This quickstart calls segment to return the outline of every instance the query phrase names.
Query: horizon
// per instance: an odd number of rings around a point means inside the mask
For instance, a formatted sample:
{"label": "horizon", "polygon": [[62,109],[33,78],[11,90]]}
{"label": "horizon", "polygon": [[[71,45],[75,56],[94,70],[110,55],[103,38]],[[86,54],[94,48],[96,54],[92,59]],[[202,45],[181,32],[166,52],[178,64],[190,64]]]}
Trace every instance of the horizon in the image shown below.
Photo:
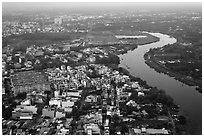
{"label": "horizon", "polygon": [[142,9],[147,10],[145,9],[155,10],[159,10],[178,9],[176,8],[183,9],[193,9],[202,10],[202,2],[2,2],[2,11],[23,11],[42,10],[50,10],[54,9],[63,10],[69,8],[67,9],[82,10],[79,8],[89,9],[87,10],[102,9],[136,9]]}

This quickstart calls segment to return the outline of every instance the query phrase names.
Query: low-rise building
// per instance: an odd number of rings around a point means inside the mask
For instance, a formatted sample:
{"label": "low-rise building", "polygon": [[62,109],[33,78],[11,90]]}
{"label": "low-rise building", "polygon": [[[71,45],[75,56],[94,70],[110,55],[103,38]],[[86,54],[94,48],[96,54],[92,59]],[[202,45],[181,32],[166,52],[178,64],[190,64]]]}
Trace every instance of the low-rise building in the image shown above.
{"label": "low-rise building", "polygon": [[54,118],[55,116],[55,108],[46,107],[42,109],[42,116],[47,117]]}
{"label": "low-rise building", "polygon": [[65,118],[66,116],[65,112],[64,111],[64,110],[59,109],[56,111],[56,115],[55,118]]}
{"label": "low-rise building", "polygon": [[50,84],[46,79],[41,72],[29,71],[22,71],[24,72],[19,72],[14,74],[14,75],[11,76],[13,87],[14,93],[15,95],[21,92],[24,92],[29,93],[33,91],[33,90],[37,90],[41,91],[50,90]]}
{"label": "low-rise building", "polygon": [[74,102],[69,101],[71,100],[65,100],[67,101],[62,101],[62,108],[69,108],[74,106]]}
{"label": "low-rise building", "polygon": [[49,102],[50,107],[51,106],[55,105],[59,107],[61,107],[62,100],[59,98],[52,98]]}

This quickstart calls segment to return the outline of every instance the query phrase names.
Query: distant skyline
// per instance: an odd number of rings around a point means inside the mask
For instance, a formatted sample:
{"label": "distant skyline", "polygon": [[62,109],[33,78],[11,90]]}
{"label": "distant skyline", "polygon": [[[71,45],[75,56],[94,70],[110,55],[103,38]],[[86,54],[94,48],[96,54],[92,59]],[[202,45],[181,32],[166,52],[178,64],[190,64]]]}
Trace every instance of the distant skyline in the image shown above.
{"label": "distant skyline", "polygon": [[94,2],[96,3],[92,2],[3,2],[2,5],[2,10],[5,11],[15,11],[38,10],[42,10],[61,9],[75,9],[75,10],[83,8],[89,8],[98,10],[97,9],[97,8],[110,9],[115,9],[120,8],[118,9],[135,8],[154,9],[169,9],[173,8],[174,9],[181,8],[192,9],[190,8],[201,10],[202,8],[202,3],[200,2]]}

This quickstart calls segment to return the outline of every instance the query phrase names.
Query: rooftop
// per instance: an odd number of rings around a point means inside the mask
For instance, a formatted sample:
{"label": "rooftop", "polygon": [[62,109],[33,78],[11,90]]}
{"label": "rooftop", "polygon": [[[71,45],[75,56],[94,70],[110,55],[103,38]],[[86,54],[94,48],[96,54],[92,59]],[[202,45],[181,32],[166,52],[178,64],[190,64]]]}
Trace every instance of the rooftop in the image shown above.
{"label": "rooftop", "polygon": [[14,86],[21,85],[25,85],[40,84],[48,84],[48,82],[44,76],[41,72],[31,71],[25,71],[16,73],[12,76],[11,76]]}

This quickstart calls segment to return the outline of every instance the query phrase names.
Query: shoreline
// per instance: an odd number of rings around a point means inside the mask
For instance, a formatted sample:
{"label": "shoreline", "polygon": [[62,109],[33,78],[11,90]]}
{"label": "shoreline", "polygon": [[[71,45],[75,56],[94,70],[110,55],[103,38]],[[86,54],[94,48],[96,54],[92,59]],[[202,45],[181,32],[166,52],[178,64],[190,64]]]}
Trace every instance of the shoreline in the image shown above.
{"label": "shoreline", "polygon": [[[180,114],[184,114],[184,115],[187,119],[188,122],[186,126],[185,124],[186,129],[186,133],[187,135],[190,134],[196,135],[200,135],[200,130],[199,132],[197,131],[193,131],[196,129],[192,129],[192,125],[191,121],[192,122],[189,118],[187,114],[186,116],[186,112],[185,114],[183,113]],[[146,60],[144,60],[146,65],[147,64],[150,68],[153,68],[156,72],[161,73],[167,72],[165,74],[169,76],[170,77],[172,77],[178,81],[182,82],[184,85],[187,84],[185,85],[191,84],[188,86],[193,86],[193,83],[191,83],[188,81],[190,83],[186,84],[186,83],[183,82],[185,81],[179,81],[181,80],[177,79],[173,76],[168,74],[169,72],[166,70],[163,72],[157,70],[153,67],[152,67],[148,64],[146,63],[150,63],[150,59],[149,61],[148,59],[149,62],[147,62],[147,55],[146,54],[150,51],[148,51],[144,54],[143,58]],[[124,67],[121,67],[127,70],[128,71],[129,71],[128,66]],[[201,90],[202,92],[202,89],[195,88],[197,89],[195,90]],[[169,37],[174,37],[171,35],[169,35]],[[181,107],[180,110],[181,111],[183,111]],[[138,47],[140,46],[139,44]],[[140,79],[142,80],[141,77]],[[168,35],[167,33],[166,35]],[[152,43],[154,43],[153,41]],[[122,53],[121,55],[123,55]],[[184,80],[186,80],[185,78]],[[134,75],[133,76],[134,78]]]}
{"label": "shoreline", "polygon": [[[113,69],[117,70],[121,73],[125,74],[125,75],[129,76],[132,81],[138,81],[139,84],[143,86],[143,87],[147,89],[154,88],[158,91],[160,91],[157,87],[153,87],[147,84],[147,82],[141,78],[133,75],[131,74],[130,74],[129,70],[125,69],[124,67],[120,67],[119,64],[121,63],[111,63],[113,64],[103,64],[107,66],[108,66]],[[145,45],[146,44],[158,42],[160,39],[158,38],[151,42],[145,42],[141,45]],[[134,49],[132,49],[132,47],[130,46],[126,46],[128,47],[124,50],[126,54],[126,52],[127,52],[131,50],[134,50],[136,48],[137,48],[137,44],[136,47]],[[176,105],[173,98],[170,95],[169,97],[173,100],[172,104],[173,103],[172,105],[174,106]],[[119,53],[117,51],[116,55],[119,59],[119,62],[120,62],[120,59],[119,55],[121,55],[121,53]],[[164,93],[163,93],[165,97],[168,97],[168,94],[166,94],[165,90]],[[189,132],[187,131],[183,131],[187,133]],[[102,64],[104,63],[100,63],[98,64]],[[77,65],[82,65],[80,64],[79,64]],[[170,112],[169,115],[171,115]],[[123,52],[122,55],[123,54],[124,54]],[[169,108],[171,108],[170,106]],[[174,132],[176,132],[175,130]],[[180,108],[179,109],[180,111]]]}
{"label": "shoreline", "polygon": [[179,81],[189,86],[195,86],[196,90],[200,93],[202,93],[202,89],[203,88],[199,87],[199,83],[196,81],[195,83],[195,80],[187,78],[186,76],[179,74],[176,73],[170,70],[159,63],[154,59],[152,57],[153,55],[148,51],[149,52],[145,53],[144,57],[145,61],[145,65],[146,63],[149,67],[154,69],[155,71],[159,73],[163,73],[169,76],[170,77],[174,78],[174,79]]}

